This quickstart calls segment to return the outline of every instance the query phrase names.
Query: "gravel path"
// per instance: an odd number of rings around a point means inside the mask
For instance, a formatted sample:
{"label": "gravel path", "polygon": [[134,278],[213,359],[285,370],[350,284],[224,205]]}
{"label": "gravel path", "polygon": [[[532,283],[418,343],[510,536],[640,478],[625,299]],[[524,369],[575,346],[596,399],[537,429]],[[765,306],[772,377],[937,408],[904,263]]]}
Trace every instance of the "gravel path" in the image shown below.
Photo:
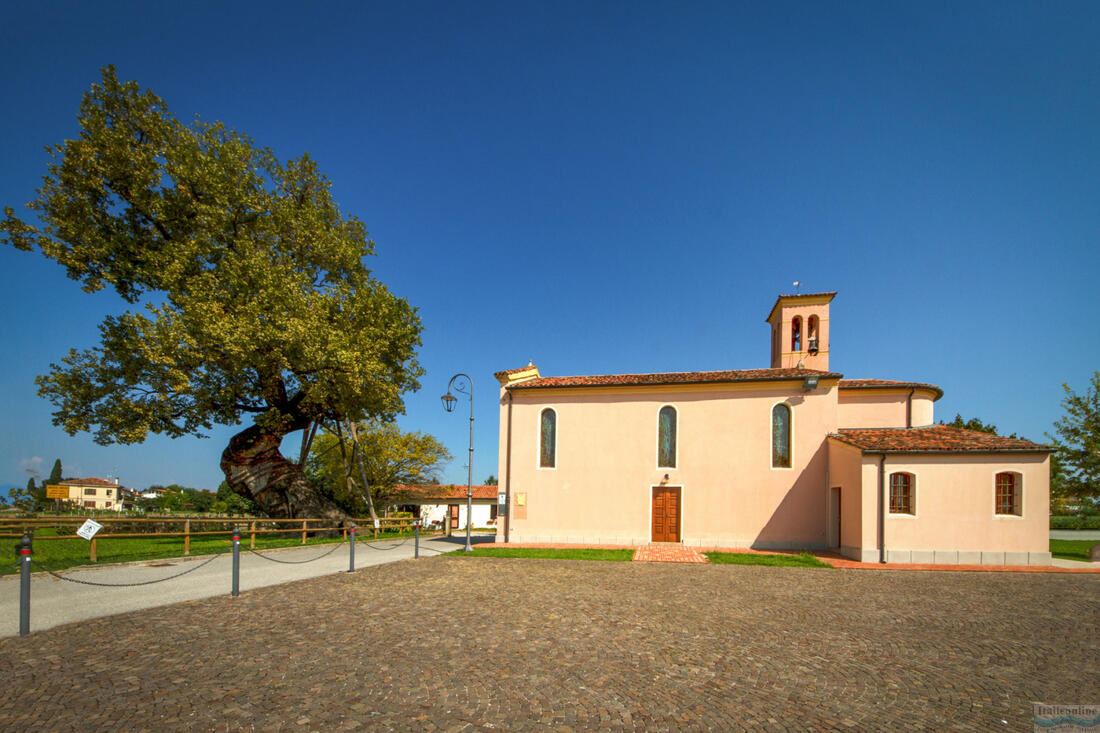
{"label": "gravel path", "polygon": [[0,641],[9,690],[0,701],[1,730],[487,730],[749,730],[904,729],[1017,730],[1030,727],[1033,703],[1100,703],[1100,576],[880,571],[442,557],[398,562],[335,575],[94,620]]}

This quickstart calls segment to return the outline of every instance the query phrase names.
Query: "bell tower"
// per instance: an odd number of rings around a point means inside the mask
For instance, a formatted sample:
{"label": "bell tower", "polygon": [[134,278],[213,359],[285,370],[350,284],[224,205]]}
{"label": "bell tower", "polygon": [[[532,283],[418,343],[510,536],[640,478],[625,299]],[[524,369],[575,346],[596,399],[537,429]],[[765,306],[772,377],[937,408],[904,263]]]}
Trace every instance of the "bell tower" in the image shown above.
{"label": "bell tower", "polygon": [[825,371],[829,370],[829,305],[836,292],[806,294],[780,295],[766,320],[771,325],[771,368],[803,368]]}

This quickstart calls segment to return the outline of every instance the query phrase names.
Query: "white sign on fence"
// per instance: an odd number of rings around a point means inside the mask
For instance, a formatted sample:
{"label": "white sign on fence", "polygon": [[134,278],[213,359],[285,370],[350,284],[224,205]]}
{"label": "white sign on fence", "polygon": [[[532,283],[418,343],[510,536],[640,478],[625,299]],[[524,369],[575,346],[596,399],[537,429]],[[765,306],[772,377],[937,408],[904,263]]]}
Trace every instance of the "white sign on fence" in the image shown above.
{"label": "white sign on fence", "polygon": [[374,529],[378,530],[380,527],[380,520],[374,518],[373,523]]}
{"label": "white sign on fence", "polygon": [[91,540],[94,536],[102,527],[104,526],[88,518],[76,531],[77,534],[87,540]]}

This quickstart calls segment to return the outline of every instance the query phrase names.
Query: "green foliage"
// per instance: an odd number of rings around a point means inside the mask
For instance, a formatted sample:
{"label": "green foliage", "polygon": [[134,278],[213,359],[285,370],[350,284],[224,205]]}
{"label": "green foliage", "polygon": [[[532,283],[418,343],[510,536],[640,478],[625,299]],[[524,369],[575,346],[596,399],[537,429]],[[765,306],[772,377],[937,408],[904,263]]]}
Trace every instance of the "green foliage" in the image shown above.
{"label": "green foliage", "polygon": [[802,553],[795,555],[780,555],[738,552],[713,552],[704,554],[708,562],[715,564],[759,565],[772,566],[809,567],[817,567],[828,568],[832,566],[807,553]]}
{"label": "green foliage", "polygon": [[[212,505],[212,510],[221,513],[245,515],[262,515],[263,513],[253,501],[241,496],[232,490],[225,480],[219,485],[216,495],[215,501]],[[218,510],[217,506],[224,506]]]}
{"label": "green foliage", "polygon": [[[418,431],[404,432],[393,422],[367,421],[356,426],[362,449],[368,484],[375,503],[384,502],[397,484],[416,484],[438,482],[438,473],[451,456],[445,446],[433,436]],[[348,434],[325,430],[315,437],[307,463],[307,471],[319,486],[340,506],[353,515],[360,516],[366,511],[366,504],[357,486],[360,482],[357,467],[351,472],[357,488],[348,489],[345,456],[350,459],[353,446]],[[343,437],[344,451],[340,450],[340,437]]]}
{"label": "green foliage", "polygon": [[571,549],[507,547],[499,548],[486,548],[474,547],[472,552],[467,553],[461,550],[457,550],[446,554],[459,557],[533,558],[540,559],[585,560],[610,561],[631,561],[635,551],[631,549],[593,549],[575,548]]}
{"label": "green foliage", "polygon": [[1050,529],[1061,530],[1100,530],[1100,515],[1092,514],[1079,514],[1068,516],[1050,516]]}
{"label": "green foliage", "polygon": [[33,478],[29,478],[26,489],[12,488],[9,489],[6,502],[22,512],[34,512],[38,507],[38,491],[35,487],[35,483]]}
{"label": "green foliage", "polygon": [[997,429],[995,425],[985,423],[976,417],[965,420],[961,415],[957,413],[953,421],[946,423],[941,420],[939,424],[943,425],[986,433],[993,434],[997,434]]}
{"label": "green foliage", "polygon": [[80,104],[80,134],[51,149],[53,159],[36,198],[28,204],[39,223],[25,223],[8,206],[0,226],[0,240],[22,250],[36,249],[57,262],[90,293],[110,286],[129,303],[145,308],[104,319],[99,347],[70,353],[37,380],[39,393],[56,404],[53,421],[71,434],[89,430],[99,444],[142,442],[151,432],[176,437],[202,433],[215,424],[233,425],[250,415],[261,434],[281,437],[318,419],[392,417],[403,410],[402,392],[416,388],[421,369],[413,358],[422,330],[415,310],[372,278],[363,260],[375,251],[362,222],[339,212],[328,182],[308,155],[281,164],[270,150],[255,147],[249,138],[216,122],[180,123],[157,96],[132,82],[120,82],[110,66]]}
{"label": "green foliage", "polygon": [[1062,559],[1086,562],[1090,562],[1090,550],[1092,545],[1097,544],[1095,540],[1052,540],[1050,542],[1050,551],[1054,557]]}
{"label": "green foliage", "polygon": [[1055,436],[1050,436],[1057,451],[1059,470],[1057,478],[1052,477],[1052,493],[1063,497],[1068,496],[1100,498],[1100,372],[1094,372],[1090,380],[1090,387],[1084,395],[1078,395],[1064,383],[1063,388],[1065,395],[1062,404],[1065,414],[1054,425]]}
{"label": "green foliage", "polygon": [[485,480],[484,485],[498,485],[498,479],[493,475],[491,475]]}
{"label": "green foliage", "polygon": [[46,482],[47,485],[55,485],[63,480],[62,464],[60,458],[56,458],[50,474]]}

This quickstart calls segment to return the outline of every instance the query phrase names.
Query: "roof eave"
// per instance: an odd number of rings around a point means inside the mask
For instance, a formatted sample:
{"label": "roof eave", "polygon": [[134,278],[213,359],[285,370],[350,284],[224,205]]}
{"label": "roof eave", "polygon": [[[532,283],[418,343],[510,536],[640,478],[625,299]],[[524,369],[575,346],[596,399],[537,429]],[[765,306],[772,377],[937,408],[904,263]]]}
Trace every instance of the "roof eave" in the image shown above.
{"label": "roof eave", "polygon": [[565,389],[611,387],[633,387],[656,386],[660,387],[682,385],[707,385],[740,384],[763,382],[776,382],[783,381],[800,382],[804,380],[806,376],[816,376],[823,381],[840,380],[844,375],[837,373],[823,373],[816,372],[803,376],[796,375],[745,379],[703,380],[689,380],[669,382],[626,382],[594,384],[544,385],[526,383],[522,382],[507,386],[505,390],[522,389]]}

